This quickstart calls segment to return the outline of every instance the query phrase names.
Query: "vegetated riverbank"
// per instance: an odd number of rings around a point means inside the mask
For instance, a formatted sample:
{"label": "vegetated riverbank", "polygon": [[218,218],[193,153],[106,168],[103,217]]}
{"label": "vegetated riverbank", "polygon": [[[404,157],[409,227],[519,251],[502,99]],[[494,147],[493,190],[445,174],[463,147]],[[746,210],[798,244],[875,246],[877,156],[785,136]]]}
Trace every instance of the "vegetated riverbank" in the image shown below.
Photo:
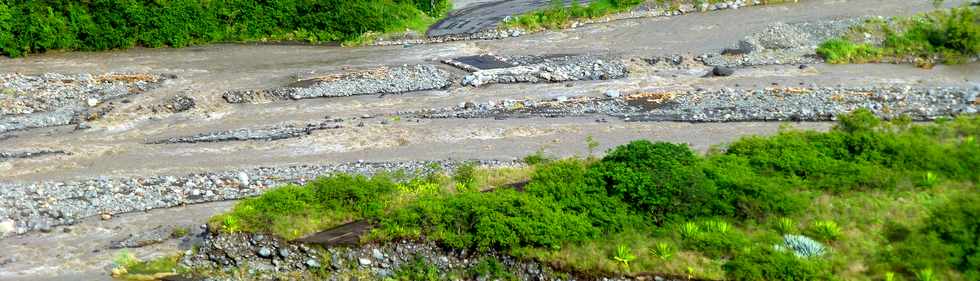
{"label": "vegetated riverbank", "polygon": [[222,0],[212,1],[189,0],[173,1],[123,0],[93,2],[85,1],[51,1],[29,0],[25,1],[0,1],[0,54],[14,57],[50,50],[103,50],[128,48],[136,46],[159,47],[165,46],[180,47],[203,43],[237,41],[302,41],[315,42],[358,41],[364,34],[411,30],[423,33],[428,26],[451,9],[451,2],[447,0],[382,0],[348,1],[339,0],[289,1]]}
{"label": "vegetated riverbank", "polygon": [[980,54],[980,17],[976,6],[967,6],[948,10],[941,10],[911,17],[884,19],[871,19],[861,25],[855,26],[841,38],[830,39],[822,43],[816,51],[830,63],[855,63],[878,62],[913,63],[923,67],[929,67],[937,63],[953,64],[975,61]]}
{"label": "vegetated riverbank", "polygon": [[[825,133],[786,130],[773,137],[748,137],[702,156],[683,145],[637,141],[614,149],[602,158],[551,160],[540,154],[525,159],[531,166],[508,179],[530,179],[526,184],[508,186],[498,183],[487,184],[485,170],[463,166],[449,176],[439,172],[419,175],[383,174],[372,177],[340,175],[320,179],[303,186],[285,186],[239,203],[232,212],[212,218],[209,240],[242,239],[236,248],[206,246],[171,259],[170,265],[156,272],[192,274],[206,272],[213,278],[251,276],[303,276],[324,278],[355,275],[370,278],[402,280],[439,280],[476,272],[477,265],[458,258],[497,259],[494,272],[512,273],[505,278],[487,273],[474,277],[527,280],[588,279],[600,276],[634,278],[650,275],[696,279],[763,280],[830,280],[841,277],[851,280],[873,280],[881,278],[940,278],[944,280],[976,280],[976,246],[976,215],[980,215],[975,168],[979,166],[980,118],[971,115],[924,125],[911,124],[906,118],[883,122],[864,110],[841,117],[837,128]],[[353,221],[362,221],[373,227],[359,238],[365,245],[348,249],[296,244],[298,238]],[[403,248],[420,247],[439,254],[417,255]],[[300,260],[277,249],[303,253]],[[459,261],[454,265],[438,266],[440,260]],[[130,262],[119,265],[124,269],[142,263]],[[529,266],[528,262],[545,266],[547,270]]]}

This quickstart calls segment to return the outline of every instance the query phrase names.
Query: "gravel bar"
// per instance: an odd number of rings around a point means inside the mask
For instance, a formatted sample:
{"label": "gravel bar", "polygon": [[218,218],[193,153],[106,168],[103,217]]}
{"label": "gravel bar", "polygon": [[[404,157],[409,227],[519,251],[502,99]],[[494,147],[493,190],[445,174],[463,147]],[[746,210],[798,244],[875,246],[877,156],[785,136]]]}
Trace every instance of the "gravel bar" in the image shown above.
{"label": "gravel bar", "polygon": [[452,84],[449,73],[432,65],[419,64],[396,67],[383,67],[370,70],[343,73],[314,77],[298,81],[288,86],[284,87],[262,90],[245,90],[231,91],[224,94],[223,98],[229,103],[255,103],[285,100],[295,100],[315,98],[378,94],[393,94],[447,88]]}

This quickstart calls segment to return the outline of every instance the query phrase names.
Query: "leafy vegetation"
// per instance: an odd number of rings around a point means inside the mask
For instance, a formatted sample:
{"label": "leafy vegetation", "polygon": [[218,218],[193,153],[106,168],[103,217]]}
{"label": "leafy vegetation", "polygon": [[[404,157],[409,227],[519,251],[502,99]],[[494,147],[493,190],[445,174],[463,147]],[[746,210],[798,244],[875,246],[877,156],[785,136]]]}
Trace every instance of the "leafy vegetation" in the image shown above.
{"label": "leafy vegetation", "polygon": [[127,251],[120,251],[113,262],[112,276],[118,279],[139,281],[146,280],[157,280],[164,277],[175,275],[181,273],[179,265],[180,255],[166,256],[144,261],[139,259],[133,254]]}
{"label": "leafy vegetation", "polygon": [[0,0],[0,54],[15,57],[31,53],[60,49],[89,51],[128,48],[136,46],[157,47],[167,46],[178,47],[211,42],[246,41],[306,41],[311,42],[360,41],[365,34],[404,31],[408,29],[421,30],[449,11],[451,3],[447,0],[368,0],[356,1],[334,0],[287,0],[271,1],[249,0],[104,0],[81,1],[63,0]]}
{"label": "leafy vegetation", "polygon": [[[891,279],[977,280],[978,254],[977,234],[980,198],[977,194],[980,160],[980,118],[973,115],[919,126],[903,118],[886,122],[863,110],[839,118],[839,124],[827,132],[784,130],[770,137],[748,137],[700,156],[683,145],[637,141],[615,148],[600,159],[567,159],[542,162],[527,169],[496,173],[464,165],[450,177],[437,174],[409,177],[396,175],[360,176],[338,175],[317,180],[305,186],[287,186],[242,202],[231,212],[211,220],[223,231],[249,231],[266,232],[292,238],[358,218],[377,223],[368,239],[382,241],[397,239],[430,239],[450,248],[483,251],[494,250],[584,274],[607,275],[653,272],[693,278],[740,280],[870,280],[892,275]],[[404,272],[406,277],[427,279],[434,273],[420,266]],[[507,180],[530,179],[522,191],[502,187]],[[487,264],[480,276],[492,275],[504,279],[500,265]]]}
{"label": "leafy vegetation", "polygon": [[504,24],[507,27],[518,27],[530,30],[551,29],[564,28],[573,21],[579,19],[589,19],[601,17],[610,14],[627,10],[640,4],[645,2],[645,0],[600,0],[592,1],[586,5],[581,5],[579,1],[574,0],[570,6],[566,6],[563,0],[552,0],[550,8],[517,16],[513,18]]}
{"label": "leafy vegetation", "polygon": [[[826,41],[818,47],[817,53],[831,63],[860,63],[886,61],[910,61],[925,66],[938,62],[954,64],[963,62],[980,54],[980,19],[976,7],[963,7],[947,10],[941,10],[914,17],[894,19],[890,21],[872,20],[852,30],[852,35]],[[861,43],[867,35],[877,34],[881,40],[880,44]]]}

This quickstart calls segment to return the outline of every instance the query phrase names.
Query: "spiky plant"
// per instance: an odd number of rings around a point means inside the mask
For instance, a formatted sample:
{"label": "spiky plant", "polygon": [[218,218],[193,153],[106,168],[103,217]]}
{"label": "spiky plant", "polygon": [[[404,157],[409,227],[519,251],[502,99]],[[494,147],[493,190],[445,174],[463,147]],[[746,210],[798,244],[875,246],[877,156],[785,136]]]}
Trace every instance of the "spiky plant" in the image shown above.
{"label": "spiky plant", "polygon": [[783,247],[792,251],[799,257],[806,258],[810,258],[823,256],[826,252],[825,246],[819,242],[802,235],[794,235],[788,234],[783,236]]}
{"label": "spiky plant", "polygon": [[810,233],[820,239],[827,241],[831,241],[836,240],[841,236],[842,232],[841,228],[833,221],[825,220],[820,220],[812,222],[810,229]]}
{"label": "spiky plant", "polygon": [[935,275],[934,271],[930,268],[926,268],[920,270],[915,273],[916,279],[918,281],[937,281],[938,279]]}
{"label": "spiky plant", "polygon": [[704,230],[708,232],[715,233],[726,234],[731,230],[731,226],[727,222],[720,220],[710,220],[703,222]]}
{"label": "spiky plant", "polygon": [[651,249],[651,253],[655,256],[665,261],[669,261],[674,256],[675,250],[670,244],[663,242],[658,242],[655,247]]}
{"label": "spiky plant", "polygon": [[688,222],[683,225],[682,225],[680,229],[680,233],[683,238],[693,238],[698,236],[701,234],[701,230],[699,226],[695,223],[691,222]]}
{"label": "spiky plant", "polygon": [[798,232],[797,227],[797,222],[789,218],[779,218],[774,224],[775,230],[781,234],[793,234]]}
{"label": "spiky plant", "polygon": [[630,268],[628,263],[636,259],[636,257],[628,247],[624,245],[619,245],[617,248],[616,254],[613,259],[623,264],[628,273]]}

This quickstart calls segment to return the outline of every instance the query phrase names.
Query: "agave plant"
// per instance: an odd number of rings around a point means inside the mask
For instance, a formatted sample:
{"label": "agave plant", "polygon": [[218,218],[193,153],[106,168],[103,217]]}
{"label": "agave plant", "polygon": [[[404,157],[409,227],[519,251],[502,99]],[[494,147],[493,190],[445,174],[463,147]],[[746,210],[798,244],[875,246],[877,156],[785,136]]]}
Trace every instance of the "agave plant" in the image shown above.
{"label": "agave plant", "polygon": [[636,257],[628,247],[624,245],[619,245],[617,248],[616,254],[613,259],[623,264],[627,271],[629,271],[629,262],[630,262],[636,259]]}
{"label": "agave plant", "polygon": [[839,226],[833,221],[825,220],[814,221],[811,225],[810,230],[811,233],[821,239],[825,240],[830,241],[838,239],[841,235],[841,230]]}
{"label": "agave plant", "polygon": [[793,220],[789,218],[780,218],[775,222],[774,226],[775,230],[782,234],[792,234],[797,233],[797,223]]}
{"label": "agave plant", "polygon": [[651,253],[662,260],[666,261],[671,260],[676,250],[669,244],[664,242],[658,242],[655,247],[651,249]]}
{"label": "agave plant", "polygon": [[810,258],[823,256],[826,252],[824,245],[808,237],[801,235],[794,235],[788,234],[783,236],[783,243],[782,247],[776,247],[792,250],[796,256],[803,258]]}
{"label": "agave plant", "polygon": [[731,230],[731,226],[727,222],[720,220],[710,220],[705,222],[704,223],[704,228],[706,232],[725,234]]}
{"label": "agave plant", "polygon": [[929,171],[927,171],[923,176],[922,180],[921,185],[925,187],[930,187],[935,186],[938,182],[939,184],[939,177],[936,173]]}
{"label": "agave plant", "polygon": [[681,226],[680,233],[683,238],[693,238],[698,236],[701,234],[701,230],[699,226],[695,223],[691,222],[688,222]]}
{"label": "agave plant", "polygon": [[926,268],[921,270],[920,270],[915,273],[916,279],[916,280],[921,281],[937,281],[938,279],[935,275],[934,271],[930,268]]}

